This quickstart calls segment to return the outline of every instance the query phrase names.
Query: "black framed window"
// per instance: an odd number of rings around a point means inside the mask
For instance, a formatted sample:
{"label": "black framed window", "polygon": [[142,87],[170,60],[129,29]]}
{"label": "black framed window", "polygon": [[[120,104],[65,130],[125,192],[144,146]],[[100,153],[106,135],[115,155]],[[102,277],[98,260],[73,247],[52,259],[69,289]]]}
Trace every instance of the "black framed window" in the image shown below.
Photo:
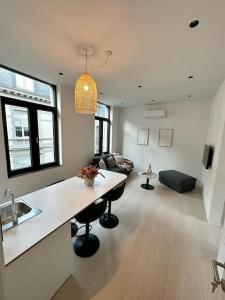
{"label": "black framed window", "polygon": [[98,155],[104,153],[109,153],[110,141],[110,107],[104,104],[98,102],[97,107],[97,111],[95,117],[95,148],[94,146],[95,155]]}
{"label": "black framed window", "polygon": [[31,172],[59,165],[58,136],[58,125],[56,93],[56,87],[53,85],[27,75],[18,72],[2,66],[0,66],[0,94],[5,142],[6,156],[8,175],[10,177],[28,172]]}

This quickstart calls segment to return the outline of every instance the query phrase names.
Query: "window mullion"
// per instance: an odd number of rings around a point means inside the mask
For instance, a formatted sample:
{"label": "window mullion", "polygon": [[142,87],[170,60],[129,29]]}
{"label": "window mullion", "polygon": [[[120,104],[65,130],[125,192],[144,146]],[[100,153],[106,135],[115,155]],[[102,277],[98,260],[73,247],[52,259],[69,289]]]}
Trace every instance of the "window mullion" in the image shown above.
{"label": "window mullion", "polygon": [[35,170],[39,169],[40,165],[39,143],[38,130],[37,111],[37,109],[36,108],[31,106],[29,109],[30,119],[29,117],[30,127],[31,145],[31,149],[32,165],[34,170]]}
{"label": "window mullion", "polygon": [[8,173],[11,168],[10,163],[9,146],[8,135],[7,130],[7,126],[6,109],[6,104],[2,102],[1,101],[2,107],[3,124],[4,131],[5,147],[6,158],[7,166]]}
{"label": "window mullion", "polygon": [[108,121],[107,136],[107,151],[109,154],[110,146],[110,121]]}
{"label": "window mullion", "polygon": [[100,154],[102,153],[103,147],[103,121],[101,120],[99,120],[99,144]]}

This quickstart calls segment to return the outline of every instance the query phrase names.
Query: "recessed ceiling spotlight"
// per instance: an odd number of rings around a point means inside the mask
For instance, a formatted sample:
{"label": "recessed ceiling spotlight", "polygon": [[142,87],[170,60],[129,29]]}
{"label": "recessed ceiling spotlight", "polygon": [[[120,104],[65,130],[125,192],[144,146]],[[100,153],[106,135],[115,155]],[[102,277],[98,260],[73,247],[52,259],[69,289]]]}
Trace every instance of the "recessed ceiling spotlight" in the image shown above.
{"label": "recessed ceiling spotlight", "polygon": [[187,78],[191,79],[195,77],[194,76],[192,75]]}
{"label": "recessed ceiling spotlight", "polygon": [[142,88],[142,85],[138,85],[138,88]]}
{"label": "recessed ceiling spotlight", "polygon": [[199,25],[199,21],[197,20],[193,20],[189,25],[190,28],[193,28]]}
{"label": "recessed ceiling spotlight", "polygon": [[59,75],[63,76],[63,73],[61,72],[59,72]]}

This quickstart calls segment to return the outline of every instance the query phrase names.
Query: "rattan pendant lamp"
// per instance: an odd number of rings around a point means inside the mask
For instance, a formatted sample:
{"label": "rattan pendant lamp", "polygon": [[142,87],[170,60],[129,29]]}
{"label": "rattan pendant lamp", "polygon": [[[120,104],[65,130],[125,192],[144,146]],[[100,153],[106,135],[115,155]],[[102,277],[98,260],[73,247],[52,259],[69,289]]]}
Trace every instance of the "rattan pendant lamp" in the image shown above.
{"label": "rattan pendant lamp", "polygon": [[92,77],[87,71],[88,55],[90,55],[90,50],[87,48],[82,48],[81,51],[81,55],[85,55],[86,63],[86,69],[84,73],[82,73],[76,82],[75,87],[75,110],[77,113],[86,114],[94,114],[96,113],[97,105],[97,89],[95,80]]}

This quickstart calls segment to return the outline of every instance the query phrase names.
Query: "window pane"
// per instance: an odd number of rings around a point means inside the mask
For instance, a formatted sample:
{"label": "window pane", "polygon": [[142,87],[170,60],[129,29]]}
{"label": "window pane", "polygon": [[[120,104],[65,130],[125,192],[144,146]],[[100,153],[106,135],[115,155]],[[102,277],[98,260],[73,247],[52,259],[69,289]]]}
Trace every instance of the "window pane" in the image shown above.
{"label": "window pane", "polygon": [[104,152],[108,152],[108,126],[109,126],[108,122],[104,121],[103,122],[103,134],[102,147],[102,151]]}
{"label": "window pane", "polygon": [[15,129],[16,137],[22,137],[22,127],[16,126]]}
{"label": "window pane", "polygon": [[6,69],[0,66],[0,95],[16,98],[25,101],[42,104],[50,106],[54,106],[54,99],[52,87],[50,84],[46,84],[40,81],[32,79],[30,77],[23,75],[17,73]]}
{"label": "window pane", "polygon": [[40,163],[41,165],[49,163],[53,163],[55,161],[54,142],[54,138],[53,117],[53,113],[51,112],[46,111],[38,110],[38,123],[39,143]]}
{"label": "window pane", "polygon": [[99,123],[101,123],[97,120],[95,120],[95,150],[94,148],[95,154],[100,153],[100,149],[99,144],[100,140],[99,142]]}
{"label": "window pane", "polygon": [[19,90],[23,90],[27,91],[34,92],[34,80],[31,79],[19,74],[16,74],[16,86]]}
{"label": "window pane", "polygon": [[[9,149],[10,162],[11,170],[16,170],[31,167],[31,152],[29,132],[29,116],[27,108],[10,105],[5,105],[6,117],[7,126],[7,130]],[[26,126],[26,136],[25,134],[24,123]]]}
{"label": "window pane", "polygon": [[109,110],[108,106],[105,105],[100,103],[97,103],[97,109],[96,116],[100,117],[109,118]]}

